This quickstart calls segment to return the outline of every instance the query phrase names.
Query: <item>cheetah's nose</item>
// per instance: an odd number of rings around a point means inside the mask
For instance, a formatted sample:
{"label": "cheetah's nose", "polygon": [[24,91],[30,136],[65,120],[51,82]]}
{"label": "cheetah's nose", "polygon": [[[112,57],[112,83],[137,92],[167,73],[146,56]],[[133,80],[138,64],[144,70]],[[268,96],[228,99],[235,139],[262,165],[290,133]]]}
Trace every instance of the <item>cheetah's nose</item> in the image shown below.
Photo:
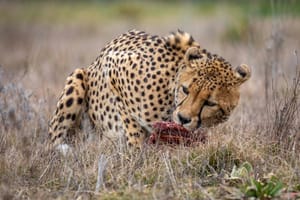
{"label": "cheetah's nose", "polygon": [[191,119],[187,118],[183,116],[179,113],[178,114],[178,118],[180,122],[182,125],[187,124],[191,122]]}

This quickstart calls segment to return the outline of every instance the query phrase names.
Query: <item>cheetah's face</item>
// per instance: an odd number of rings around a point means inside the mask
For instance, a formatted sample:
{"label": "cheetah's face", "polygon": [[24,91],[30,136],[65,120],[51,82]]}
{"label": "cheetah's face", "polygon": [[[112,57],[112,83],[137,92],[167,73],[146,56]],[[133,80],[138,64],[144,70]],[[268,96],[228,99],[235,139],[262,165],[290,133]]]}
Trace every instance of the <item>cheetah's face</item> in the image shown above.
{"label": "cheetah's face", "polygon": [[173,114],[173,120],[177,123],[181,124],[188,129],[193,130],[202,127],[210,127],[226,121],[232,111],[238,104],[240,94],[239,89],[240,85],[250,78],[251,74],[249,67],[247,65],[243,64],[234,69],[222,58],[216,56],[192,46],[187,52],[185,56],[185,65],[180,69],[176,78],[176,85],[175,100],[176,108]]}

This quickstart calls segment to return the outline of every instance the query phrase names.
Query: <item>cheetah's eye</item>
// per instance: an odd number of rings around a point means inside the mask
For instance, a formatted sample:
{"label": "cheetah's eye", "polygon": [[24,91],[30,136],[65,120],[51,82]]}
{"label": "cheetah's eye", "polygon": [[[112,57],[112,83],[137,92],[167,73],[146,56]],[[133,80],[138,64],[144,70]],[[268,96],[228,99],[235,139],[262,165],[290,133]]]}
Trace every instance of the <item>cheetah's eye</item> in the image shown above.
{"label": "cheetah's eye", "polygon": [[205,107],[206,106],[208,106],[212,107],[217,105],[217,103],[207,100],[204,102]]}
{"label": "cheetah's eye", "polygon": [[182,90],[184,94],[188,95],[189,94],[188,87],[182,86]]}

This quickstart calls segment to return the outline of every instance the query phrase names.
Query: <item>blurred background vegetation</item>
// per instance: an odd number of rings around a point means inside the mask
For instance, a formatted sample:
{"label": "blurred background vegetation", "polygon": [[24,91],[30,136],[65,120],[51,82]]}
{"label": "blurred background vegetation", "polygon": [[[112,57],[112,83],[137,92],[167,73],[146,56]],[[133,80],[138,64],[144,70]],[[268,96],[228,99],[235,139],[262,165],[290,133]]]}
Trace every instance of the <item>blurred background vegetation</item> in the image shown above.
{"label": "blurred background vegetation", "polygon": [[251,1],[243,0],[166,0],[160,1],[156,0],[152,1],[148,0],[135,1],[125,0],[66,0],[62,1],[56,0],[35,0],[13,1],[2,1],[0,9],[1,23],[10,22],[22,22],[33,23],[37,22],[50,23],[71,23],[75,21],[82,22],[89,24],[110,22],[114,20],[131,20],[136,21],[150,19],[156,19],[160,20],[166,18],[171,18],[175,20],[186,14],[190,16],[212,16],[219,12],[229,13],[237,19],[243,19],[250,16],[263,17],[272,17],[275,15],[300,15],[300,2],[296,0],[253,0]]}
{"label": "blurred background vegetation", "polygon": [[14,44],[19,45],[27,41],[27,43],[16,48],[27,46],[31,51],[32,41],[33,38],[51,39],[54,34],[56,38],[68,37],[66,39],[73,37],[74,41],[80,42],[80,38],[85,39],[86,43],[93,38],[98,40],[98,49],[107,42],[128,29],[140,29],[154,34],[164,35],[179,28],[191,33],[200,43],[216,52],[217,50],[213,41],[220,43],[233,43],[238,42],[255,43],[259,44],[267,38],[268,32],[274,28],[274,21],[279,30],[286,19],[293,19],[293,24],[287,24],[291,29],[292,38],[294,38],[298,32],[297,23],[294,19],[299,19],[300,11],[300,1],[294,0],[253,0],[249,1],[243,0],[168,0],[158,1],[143,0],[139,1],[119,0],[63,0],[65,1],[53,0],[44,1],[40,0],[1,0],[0,5],[0,39],[4,52],[0,58],[4,67],[11,63],[6,62],[5,49],[14,47]]}
{"label": "blurred background vegetation", "polygon": [[116,20],[127,21],[138,24],[145,21],[150,20],[172,20],[181,26],[182,20],[194,20],[190,17],[209,17],[221,13],[229,15],[236,20],[237,26],[246,22],[248,17],[271,17],[283,15],[296,16],[300,16],[300,2],[296,0],[253,0],[251,1],[243,0],[166,0],[160,1],[156,0],[152,1],[148,0],[135,1],[125,0],[68,0],[61,1],[57,0],[30,0],[18,1],[2,0],[0,3],[0,20],[1,24],[10,23],[35,23],[62,24],[83,23],[87,25],[98,26],[105,24],[112,23]]}

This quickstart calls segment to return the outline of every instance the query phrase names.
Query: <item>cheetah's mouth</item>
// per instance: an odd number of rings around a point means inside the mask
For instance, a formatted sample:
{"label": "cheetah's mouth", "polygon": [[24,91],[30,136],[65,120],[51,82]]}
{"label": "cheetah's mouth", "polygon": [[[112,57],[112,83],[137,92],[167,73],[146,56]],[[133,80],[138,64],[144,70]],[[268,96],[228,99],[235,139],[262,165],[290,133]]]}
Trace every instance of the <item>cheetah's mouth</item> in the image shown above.
{"label": "cheetah's mouth", "polygon": [[206,123],[203,123],[202,119],[201,115],[202,116],[203,109],[205,105],[206,104],[203,104],[199,111],[197,115],[191,116],[185,116],[183,111],[182,113],[180,108],[181,104],[177,105],[176,104],[172,106],[172,114],[170,114],[171,120],[179,125],[183,126],[185,128],[190,131],[195,131],[206,127]]}
{"label": "cheetah's mouth", "polygon": [[202,128],[202,122],[199,113],[199,116],[194,117],[190,119],[187,119],[183,117],[179,114],[179,112],[174,111],[172,121],[181,126],[190,131],[194,131],[200,128]]}

